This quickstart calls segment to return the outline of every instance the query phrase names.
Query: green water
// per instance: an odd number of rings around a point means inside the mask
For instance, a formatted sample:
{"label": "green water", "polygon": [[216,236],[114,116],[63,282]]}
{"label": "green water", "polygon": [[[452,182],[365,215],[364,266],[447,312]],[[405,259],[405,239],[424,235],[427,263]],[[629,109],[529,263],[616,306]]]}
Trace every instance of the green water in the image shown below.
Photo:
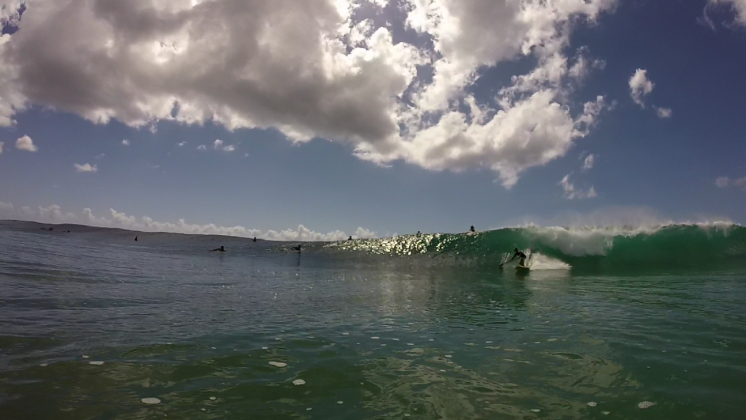
{"label": "green water", "polygon": [[[660,270],[646,274],[589,274],[581,270],[532,270],[528,275],[450,260],[390,257],[319,245],[300,255],[285,252],[281,245],[215,238],[185,241],[142,237],[137,246],[118,239],[4,230],[0,238],[0,419],[569,419],[741,419],[746,408],[746,274],[743,269],[707,270],[690,274]],[[223,256],[203,251],[223,242],[230,251]],[[158,404],[145,404],[143,398],[158,398]]]}

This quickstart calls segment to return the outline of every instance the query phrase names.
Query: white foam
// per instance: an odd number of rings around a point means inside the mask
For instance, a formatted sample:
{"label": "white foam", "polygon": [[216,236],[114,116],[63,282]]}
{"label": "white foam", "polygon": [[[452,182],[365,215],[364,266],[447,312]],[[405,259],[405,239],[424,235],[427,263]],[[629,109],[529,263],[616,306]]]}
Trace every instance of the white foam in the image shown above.
{"label": "white foam", "polygon": [[49,366],[48,365],[47,363],[42,363],[38,366],[45,367]]}
{"label": "white foam", "polygon": [[532,254],[529,263],[531,270],[569,270],[571,266],[559,260],[549,257],[537,252]]}
{"label": "white foam", "polygon": [[603,411],[602,414],[604,415],[608,415],[611,413],[608,411]]}
{"label": "white foam", "polygon": [[145,404],[160,404],[161,402],[161,400],[157,398],[153,397],[148,397],[140,399],[142,400],[140,401]]}
{"label": "white foam", "polygon": [[644,401],[637,404],[640,409],[645,409],[653,406],[657,404],[658,403],[648,401]]}
{"label": "white foam", "polygon": [[347,336],[351,333],[348,332],[344,332],[341,334]]}
{"label": "white foam", "polygon": [[208,398],[212,401],[215,401],[216,399],[216,397],[212,396]]}
{"label": "white foam", "polygon": [[372,336],[374,337],[370,337],[372,338],[370,339],[377,340],[381,337],[376,336]]}
{"label": "white foam", "polygon": [[307,383],[302,379],[295,379],[297,380],[293,380],[292,383],[297,386],[304,385]]}
{"label": "white foam", "polygon": [[536,413],[538,413],[542,411],[539,409],[532,409],[529,411]]}
{"label": "white foam", "polygon": [[276,367],[281,368],[287,367],[287,364],[283,362],[280,362],[270,361],[269,364]]}
{"label": "white foam", "polygon": [[102,361],[90,361],[89,364],[94,365],[102,365],[105,363]]}
{"label": "white foam", "polygon": [[414,343],[405,343],[409,346],[414,346]]}
{"label": "white foam", "polygon": [[589,402],[586,404],[590,407],[596,407],[597,405],[597,403],[592,401],[590,402]]}
{"label": "white foam", "polygon": [[82,355],[83,360],[84,359],[88,359],[90,357],[87,355]]}
{"label": "white foam", "polygon": [[268,350],[268,347],[264,346],[266,347],[262,347],[263,350]]}
{"label": "white foam", "polygon": [[343,401],[337,401],[338,406],[339,405],[342,405],[343,403]]}

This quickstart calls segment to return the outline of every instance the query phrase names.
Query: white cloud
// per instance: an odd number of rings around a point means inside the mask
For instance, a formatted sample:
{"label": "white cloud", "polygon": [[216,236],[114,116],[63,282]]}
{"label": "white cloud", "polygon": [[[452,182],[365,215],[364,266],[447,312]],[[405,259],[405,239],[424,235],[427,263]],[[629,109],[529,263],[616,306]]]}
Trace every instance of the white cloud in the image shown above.
{"label": "white cloud", "polygon": [[377,233],[373,231],[360,227],[358,227],[354,233],[353,236],[357,239],[368,239],[377,238]]}
{"label": "white cloud", "polygon": [[589,154],[589,155],[585,157],[582,168],[582,171],[586,171],[591,169],[594,167],[595,161],[595,157],[593,154]]}
{"label": "white cloud", "polygon": [[128,139],[124,139],[123,141],[122,139],[122,143],[124,146],[128,146],[130,145],[130,141]]}
{"label": "white cloud", "polygon": [[[733,10],[736,15],[735,23],[746,26],[746,0],[709,0],[708,5],[719,5],[721,4],[730,6]],[[704,16],[712,27],[713,25],[712,23],[707,16]]]}
{"label": "white cloud", "polygon": [[37,146],[34,145],[32,140],[29,136],[26,135],[16,140],[16,146],[17,149],[26,151],[31,152],[35,152],[39,150]]}
{"label": "white cloud", "polygon": [[4,142],[0,142],[0,154],[2,154],[3,150]]}
{"label": "white cloud", "polygon": [[[0,202],[0,210],[4,213],[23,219],[49,223],[81,223],[94,226],[118,228],[149,232],[166,232],[192,234],[221,235],[282,241],[335,241],[347,239],[349,235],[341,230],[337,230],[326,233],[317,232],[300,225],[296,228],[278,231],[272,230],[249,229],[242,226],[221,226],[213,224],[200,225],[187,223],[184,219],[179,219],[176,223],[156,221],[149,217],[145,216],[139,218],[111,209],[103,216],[96,216],[90,208],[86,208],[78,215],[71,213],[64,213],[58,204],[34,209],[27,206],[22,207],[20,212],[14,212],[13,204]],[[377,237],[375,232],[359,227],[353,234],[359,238],[373,238]]]}
{"label": "white cloud", "polygon": [[97,172],[97,167],[95,164],[91,165],[88,163],[83,164],[83,165],[75,163],[74,166],[76,170],[76,172],[80,173],[83,172]]}
{"label": "white cloud", "polygon": [[645,107],[644,101],[644,97],[652,92],[655,84],[647,78],[647,71],[643,69],[637,69],[634,75],[629,79],[630,94],[634,101],[643,108]]}
{"label": "white cloud", "polygon": [[94,157],[96,159],[100,159],[105,157],[105,153],[102,153]]}
{"label": "white cloud", "polygon": [[574,184],[572,184],[569,178],[571,174],[568,174],[560,181],[558,185],[562,186],[564,197],[569,200],[578,199],[594,198],[598,196],[593,186],[586,190],[581,189],[577,189]]}
{"label": "white cloud", "polygon": [[728,177],[718,177],[715,182],[716,186],[722,189],[730,187],[746,188],[746,177],[735,179],[731,179]]}
{"label": "white cloud", "polygon": [[213,148],[216,150],[221,150],[227,152],[231,152],[235,151],[235,147],[232,145],[225,145],[224,147],[224,143],[221,139],[216,139],[213,143]]}
{"label": "white cloud", "polygon": [[660,107],[654,106],[654,108],[658,117],[663,119],[670,118],[672,115],[672,111],[670,108]]}
{"label": "white cloud", "polygon": [[204,145],[199,145],[197,148],[199,150],[204,151],[208,148]]}
{"label": "white cloud", "polygon": [[78,217],[72,213],[64,213],[58,204],[47,207],[38,206],[36,209],[26,206],[21,207],[20,212],[14,212],[11,204],[10,208],[4,209],[14,217],[25,220],[31,220],[40,222],[57,223],[68,223],[78,221]]}
{"label": "white cloud", "polygon": [[[563,156],[576,139],[586,136],[604,107],[602,98],[585,106],[574,101],[571,86],[586,77],[590,69],[604,67],[582,47],[573,59],[565,55],[574,28],[587,22],[594,23],[601,13],[612,10],[617,0],[514,1],[400,0],[404,23],[420,35],[395,43],[388,27],[377,27],[373,20],[359,20],[353,13],[360,0],[233,0],[211,1],[172,0],[75,2],[54,0],[29,1],[16,33],[0,39],[0,124],[10,125],[15,114],[34,103],[74,113],[96,123],[105,123],[115,118],[131,126],[154,128],[158,120],[173,120],[188,124],[219,123],[228,128],[275,128],[296,143],[319,137],[352,146],[357,157],[385,165],[401,160],[433,170],[463,170],[482,167],[496,172],[505,187],[514,185],[523,171]],[[485,70],[523,56],[536,61],[536,67],[525,75],[516,75],[496,98],[476,98],[468,94]],[[418,77],[418,65],[424,68],[432,77]],[[385,0],[372,0],[381,7]]]}
{"label": "white cloud", "polygon": [[186,145],[187,143],[187,141],[183,141],[179,143],[178,142],[178,146],[182,147]]}

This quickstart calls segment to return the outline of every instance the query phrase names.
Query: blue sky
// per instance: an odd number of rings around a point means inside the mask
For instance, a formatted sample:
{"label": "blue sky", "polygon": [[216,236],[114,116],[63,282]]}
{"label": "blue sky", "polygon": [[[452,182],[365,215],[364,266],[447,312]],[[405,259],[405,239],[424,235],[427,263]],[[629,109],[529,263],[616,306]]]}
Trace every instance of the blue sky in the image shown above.
{"label": "blue sky", "polygon": [[531,1],[459,2],[448,0],[348,1],[312,0],[302,6],[290,1],[256,2],[256,11],[239,1],[143,0],[120,5],[102,0],[83,3],[0,1],[4,35],[0,47],[0,217],[173,231],[233,234],[281,239],[331,239],[400,233],[465,231],[471,224],[482,230],[531,221],[544,224],[561,223],[571,215],[590,223],[619,219],[698,221],[721,219],[746,222],[746,116],[742,102],[746,94],[746,3],[742,1],[661,1],[601,0],[536,3]]}

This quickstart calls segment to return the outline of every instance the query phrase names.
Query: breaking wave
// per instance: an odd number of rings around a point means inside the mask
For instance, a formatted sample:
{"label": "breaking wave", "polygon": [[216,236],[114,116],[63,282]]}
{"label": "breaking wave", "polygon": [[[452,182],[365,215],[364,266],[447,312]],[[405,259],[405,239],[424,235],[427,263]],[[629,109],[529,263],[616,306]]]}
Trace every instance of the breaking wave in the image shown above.
{"label": "breaking wave", "polygon": [[533,252],[532,269],[599,269],[669,267],[700,265],[708,266],[726,263],[746,263],[746,227],[729,223],[713,223],[709,224],[675,224],[650,227],[535,227],[507,228],[470,234],[427,234],[400,236],[392,238],[352,241],[327,245],[335,249],[360,251],[373,254],[408,256],[422,254],[434,257],[448,257],[495,261],[514,248]]}

